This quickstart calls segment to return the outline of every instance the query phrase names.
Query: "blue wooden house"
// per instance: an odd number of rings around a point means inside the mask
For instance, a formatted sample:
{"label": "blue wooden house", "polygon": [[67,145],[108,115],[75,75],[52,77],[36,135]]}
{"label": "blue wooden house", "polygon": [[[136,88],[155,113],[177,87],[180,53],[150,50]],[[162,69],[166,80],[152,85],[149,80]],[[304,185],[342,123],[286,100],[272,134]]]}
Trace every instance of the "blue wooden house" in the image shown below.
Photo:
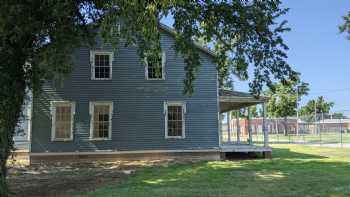
{"label": "blue wooden house", "polygon": [[[168,27],[161,25],[161,71],[155,69],[155,65],[146,61],[146,65],[141,64],[138,57],[136,46],[125,47],[122,41],[115,50],[97,38],[95,47],[83,45],[75,50],[72,55],[74,66],[72,72],[63,79],[46,81],[41,92],[33,95],[29,128],[29,154],[32,160],[38,161],[46,159],[59,160],[66,158],[85,158],[90,157],[117,158],[131,155],[132,158],[161,156],[174,157],[193,157],[207,159],[219,159],[225,152],[271,152],[267,145],[267,132],[265,136],[265,146],[259,147],[254,146],[251,141],[245,142],[224,137],[221,128],[222,122],[220,114],[259,103],[264,103],[266,99],[255,99],[251,94],[218,89],[218,75],[211,51],[198,45],[197,48],[200,53],[201,67],[193,84],[195,89],[194,94],[190,97],[183,95],[183,80],[185,76],[184,68],[185,64],[181,55],[177,55],[174,48],[174,32]],[[228,129],[228,136],[234,131]]]}

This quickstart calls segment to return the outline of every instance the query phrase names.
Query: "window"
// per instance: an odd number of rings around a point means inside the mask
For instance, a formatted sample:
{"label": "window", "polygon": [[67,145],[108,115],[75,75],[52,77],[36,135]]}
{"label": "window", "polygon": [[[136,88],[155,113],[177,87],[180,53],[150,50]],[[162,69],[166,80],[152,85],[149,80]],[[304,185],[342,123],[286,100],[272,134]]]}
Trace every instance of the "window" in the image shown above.
{"label": "window", "polygon": [[164,80],[165,78],[165,68],[166,56],[165,52],[162,52],[162,53],[155,57],[153,57],[149,56],[145,58],[146,65],[145,68],[145,76],[147,80]]}
{"label": "window", "polygon": [[64,101],[52,101],[51,104],[52,123],[51,140],[54,141],[60,141],[73,140],[73,123],[75,111],[75,104],[74,102]]}
{"label": "window", "polygon": [[92,74],[91,78],[94,80],[105,80],[112,79],[112,66],[113,56],[113,52],[93,51],[92,52],[91,50],[90,55]]}
{"label": "window", "polygon": [[113,106],[113,102],[90,102],[90,114],[91,118],[90,131],[90,139],[97,140],[106,140],[111,139],[112,119]]}
{"label": "window", "polygon": [[185,120],[186,106],[184,102],[165,102],[165,137],[168,138],[185,138]]}

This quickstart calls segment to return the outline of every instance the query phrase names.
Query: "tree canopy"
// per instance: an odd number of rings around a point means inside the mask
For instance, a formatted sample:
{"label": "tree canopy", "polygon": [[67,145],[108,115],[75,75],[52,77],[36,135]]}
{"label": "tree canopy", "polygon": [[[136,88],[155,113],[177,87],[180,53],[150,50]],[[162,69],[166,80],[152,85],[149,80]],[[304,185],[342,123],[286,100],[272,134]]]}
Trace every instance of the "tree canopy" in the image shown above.
{"label": "tree canopy", "polygon": [[[240,108],[242,109],[232,111],[231,115],[233,116],[237,116],[241,118],[247,118],[249,116],[251,118],[261,117],[262,116],[262,112],[260,111],[258,111],[258,109],[256,105],[252,105],[254,106],[250,106],[246,108]],[[249,107],[249,111],[248,109]]]}
{"label": "tree canopy", "polygon": [[[208,1],[182,0],[174,1],[170,0],[158,1],[142,1],[117,0],[109,2],[106,6],[101,25],[102,35],[107,41],[117,43],[120,38],[126,39],[128,44],[137,43],[141,62],[147,54],[158,54],[161,49],[159,42],[160,34],[158,30],[158,23],[162,17],[170,15],[174,18],[174,28],[177,33],[175,47],[178,53],[182,55],[186,64],[185,94],[193,93],[193,82],[200,65],[199,53],[195,48],[194,43],[199,40],[210,43],[216,53],[215,63],[217,63],[220,79],[220,83],[222,86],[232,73],[243,79],[248,79],[247,69],[250,64],[254,66],[254,77],[250,85],[252,93],[259,94],[264,85],[272,85],[272,79],[284,80],[296,74],[286,62],[288,47],[284,43],[280,33],[291,30],[286,26],[286,21],[277,24],[277,18],[286,13],[288,9],[281,8],[281,1],[261,1],[257,0],[249,1]],[[120,17],[126,25],[120,29],[114,24]]]}
{"label": "tree canopy", "polygon": [[327,102],[325,101],[323,96],[320,96],[316,99],[315,99],[308,101],[306,105],[300,108],[300,115],[304,116],[308,116],[316,114],[325,113],[329,113],[331,109],[334,105],[334,102]]}
{"label": "tree canopy", "polygon": [[344,114],[340,112],[337,112],[333,113],[329,115],[327,115],[327,118],[336,119],[347,119],[348,117]]}
{"label": "tree canopy", "polygon": [[[264,1],[256,0],[247,1],[235,0],[223,0],[219,1],[211,0],[202,1],[192,0],[169,0],[155,1],[125,0],[95,0],[55,1],[47,0],[19,1],[3,0],[0,5],[0,85],[1,89],[0,99],[0,197],[8,194],[6,184],[6,161],[13,146],[12,136],[21,113],[21,107],[24,101],[26,88],[40,89],[42,82],[60,74],[69,73],[72,68],[71,63],[71,53],[73,49],[83,43],[93,43],[95,35],[99,34],[105,42],[110,42],[115,45],[123,38],[127,46],[137,44],[141,63],[146,56],[155,56],[161,51],[159,26],[159,21],[166,16],[173,16],[176,35],[175,50],[184,58],[186,75],[184,82],[184,93],[190,95],[194,92],[193,82],[200,67],[199,53],[195,48],[196,41],[200,38],[211,45],[216,52],[214,61],[217,65],[221,86],[228,80],[233,73],[243,79],[248,79],[248,65],[254,66],[254,74],[250,87],[252,92],[257,95],[265,85],[272,86],[272,80],[285,81],[289,78],[293,78],[295,73],[286,61],[288,48],[282,38],[282,33],[290,30],[286,26],[286,21],[277,22],[280,16],[289,10],[282,7],[280,0],[268,0]],[[116,25],[116,21],[121,21],[121,25]]]}
{"label": "tree canopy", "polygon": [[250,112],[249,116],[251,117],[255,117],[253,118],[258,117],[261,115],[259,113],[256,105],[252,105],[254,106],[249,107],[249,114]]}
{"label": "tree canopy", "polygon": [[350,11],[346,14],[348,15],[343,16],[344,24],[339,27],[340,31],[347,34],[347,37],[350,41]]}
{"label": "tree canopy", "polygon": [[270,98],[267,104],[267,113],[269,117],[282,117],[295,116],[297,109],[297,103],[301,97],[308,94],[309,88],[307,83],[303,82],[298,77],[293,80],[289,80],[284,83],[275,83],[272,90],[267,90],[264,94]]}

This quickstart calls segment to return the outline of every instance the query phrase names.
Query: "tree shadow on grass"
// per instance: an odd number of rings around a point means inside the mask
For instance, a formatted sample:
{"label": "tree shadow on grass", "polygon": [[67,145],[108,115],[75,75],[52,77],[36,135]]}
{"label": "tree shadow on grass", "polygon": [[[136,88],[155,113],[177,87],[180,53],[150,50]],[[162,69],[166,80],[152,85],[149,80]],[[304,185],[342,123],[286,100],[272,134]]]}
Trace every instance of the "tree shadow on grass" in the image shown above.
{"label": "tree shadow on grass", "polygon": [[[291,151],[289,148],[273,148],[272,154],[272,158],[279,159],[325,159],[329,157],[327,157],[315,154],[309,154]],[[225,153],[226,160],[248,160],[259,159],[263,158],[263,157],[262,153],[254,153],[236,152],[229,152]]]}
{"label": "tree shadow on grass", "polygon": [[328,157],[315,154],[309,154],[297,152],[294,152],[287,148],[273,148],[272,156],[273,158],[284,159],[324,159],[328,158]]}

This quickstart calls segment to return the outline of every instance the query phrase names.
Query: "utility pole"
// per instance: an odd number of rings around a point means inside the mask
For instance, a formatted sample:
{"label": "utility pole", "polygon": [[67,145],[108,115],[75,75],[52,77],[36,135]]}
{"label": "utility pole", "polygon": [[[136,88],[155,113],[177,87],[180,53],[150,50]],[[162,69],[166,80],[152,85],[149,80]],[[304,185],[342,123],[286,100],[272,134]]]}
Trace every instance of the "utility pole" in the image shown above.
{"label": "utility pole", "polygon": [[296,113],[297,117],[296,132],[297,136],[299,136],[299,113],[298,109],[299,105],[298,106],[299,98],[299,86],[297,86],[297,90],[296,95],[297,98],[296,103]]}
{"label": "utility pole", "polygon": [[315,98],[314,112],[315,120],[314,126],[315,128],[315,134],[317,134],[317,124],[316,126],[317,118],[317,103],[315,102],[317,102]]}
{"label": "utility pole", "polygon": [[322,132],[324,129],[324,114],[322,108],[321,111],[322,109],[321,113],[321,117],[320,121],[319,121],[321,124],[321,120],[322,118],[322,127],[321,125],[319,130],[321,131],[319,131],[320,135],[319,133],[320,137],[320,144],[323,144],[321,143],[322,141]]}

